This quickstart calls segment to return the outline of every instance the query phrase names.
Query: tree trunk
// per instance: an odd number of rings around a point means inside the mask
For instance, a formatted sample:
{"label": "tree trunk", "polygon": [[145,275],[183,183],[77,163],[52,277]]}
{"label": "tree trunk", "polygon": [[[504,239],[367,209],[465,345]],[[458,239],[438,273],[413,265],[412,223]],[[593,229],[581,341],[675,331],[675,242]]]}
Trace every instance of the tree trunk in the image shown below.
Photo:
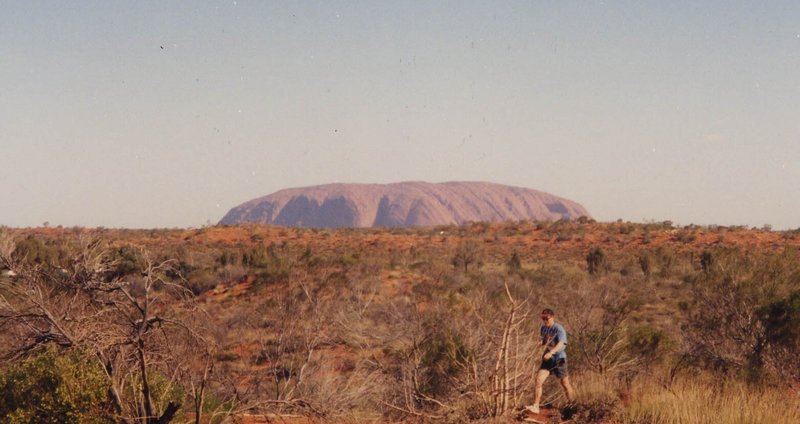
{"label": "tree trunk", "polygon": [[141,383],[141,388],[143,399],[142,399],[145,417],[144,422],[148,424],[157,422],[153,409],[152,400],[150,391],[144,352],[144,344],[143,340],[139,339],[137,349],[140,370],[142,382]]}

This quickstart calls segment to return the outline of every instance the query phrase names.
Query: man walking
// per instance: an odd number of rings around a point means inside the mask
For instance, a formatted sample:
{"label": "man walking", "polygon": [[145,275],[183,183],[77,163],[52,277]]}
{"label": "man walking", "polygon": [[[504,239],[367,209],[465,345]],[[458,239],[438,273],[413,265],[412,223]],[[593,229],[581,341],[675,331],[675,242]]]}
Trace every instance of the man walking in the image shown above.
{"label": "man walking", "polygon": [[555,375],[559,380],[565,392],[568,401],[574,401],[574,392],[569,380],[566,357],[567,334],[563,327],[559,324],[555,322],[555,315],[553,309],[543,309],[541,317],[543,322],[540,332],[544,352],[540,369],[536,375],[534,401],[533,405],[527,406],[526,409],[533,413],[539,413],[543,384],[551,373]]}

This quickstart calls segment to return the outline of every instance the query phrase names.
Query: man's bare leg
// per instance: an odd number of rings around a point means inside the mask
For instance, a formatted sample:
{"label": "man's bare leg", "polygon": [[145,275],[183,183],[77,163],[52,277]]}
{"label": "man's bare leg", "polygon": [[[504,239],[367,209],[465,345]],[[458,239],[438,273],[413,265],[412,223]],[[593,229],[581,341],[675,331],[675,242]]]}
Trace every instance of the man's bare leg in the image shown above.
{"label": "man's bare leg", "polygon": [[536,376],[535,388],[534,393],[534,403],[528,409],[533,412],[538,413],[543,391],[543,386],[550,373],[549,371],[544,369],[540,369]]}
{"label": "man's bare leg", "polygon": [[569,377],[564,377],[560,379],[560,382],[565,392],[568,401],[571,402],[575,400],[574,391],[569,381]]}

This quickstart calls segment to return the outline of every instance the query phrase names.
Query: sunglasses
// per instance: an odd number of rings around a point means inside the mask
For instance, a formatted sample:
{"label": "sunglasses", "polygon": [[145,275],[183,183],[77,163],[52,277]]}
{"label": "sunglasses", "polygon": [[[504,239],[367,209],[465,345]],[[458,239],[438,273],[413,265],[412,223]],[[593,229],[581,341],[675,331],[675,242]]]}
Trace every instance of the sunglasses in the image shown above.
{"label": "sunglasses", "polygon": [[544,321],[546,321],[552,317],[551,315],[542,315],[541,318]]}

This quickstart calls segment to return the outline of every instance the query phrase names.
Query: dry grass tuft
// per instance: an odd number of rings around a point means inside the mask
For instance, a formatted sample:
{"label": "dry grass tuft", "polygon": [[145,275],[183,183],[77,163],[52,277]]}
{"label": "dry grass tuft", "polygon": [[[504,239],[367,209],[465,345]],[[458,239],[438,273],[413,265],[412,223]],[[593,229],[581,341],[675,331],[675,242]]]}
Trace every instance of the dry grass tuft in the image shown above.
{"label": "dry grass tuft", "polygon": [[635,389],[630,404],[623,410],[619,422],[628,424],[682,424],[686,423],[701,424],[792,424],[800,422],[800,400],[788,391],[777,388],[756,387],[739,382],[727,382],[721,385],[709,381],[691,380],[680,380],[669,390],[647,381]]}

